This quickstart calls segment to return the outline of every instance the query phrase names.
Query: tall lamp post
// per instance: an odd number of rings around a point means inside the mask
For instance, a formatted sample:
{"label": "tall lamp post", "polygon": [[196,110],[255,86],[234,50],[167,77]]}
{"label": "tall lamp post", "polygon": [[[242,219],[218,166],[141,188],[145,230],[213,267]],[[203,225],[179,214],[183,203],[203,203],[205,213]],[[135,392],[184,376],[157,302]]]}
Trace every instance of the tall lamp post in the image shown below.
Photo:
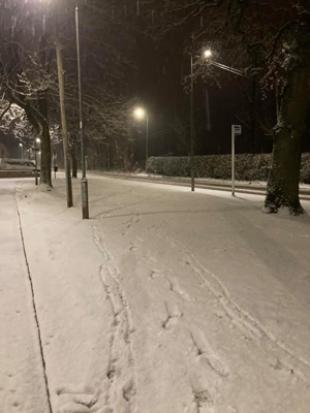
{"label": "tall lamp post", "polygon": [[191,54],[190,59],[190,153],[189,151],[190,158],[190,165],[191,187],[191,192],[195,191],[195,182],[194,161],[194,156],[195,136],[194,113],[194,76],[193,78],[194,70],[194,59],[193,54]]}
{"label": "tall lamp post", "polygon": [[[241,125],[232,125],[231,138],[231,169],[232,169],[231,173],[232,179],[231,177],[232,183],[232,196],[235,196],[235,139],[236,135],[240,135],[242,133],[242,129]],[[220,69],[242,77],[245,77],[246,75],[245,71],[232,67],[223,64],[215,61],[213,59],[209,59],[212,57],[212,52],[208,53],[208,51],[205,51],[204,54],[205,59],[207,59],[209,64]]]}
{"label": "tall lamp post", "polygon": [[88,188],[88,183],[86,173],[85,143],[84,138],[83,106],[82,83],[81,61],[80,44],[79,16],[79,10],[78,3],[76,3],[75,12],[75,19],[76,39],[77,61],[78,83],[79,109],[79,129],[81,149],[81,165],[82,169],[81,190],[82,214],[82,219],[89,219],[89,211]]}
{"label": "tall lamp post", "polygon": [[136,107],[133,112],[133,115],[136,120],[141,121],[145,120],[145,125],[146,129],[145,134],[145,170],[146,168],[147,160],[149,156],[149,116],[147,111],[142,107]]}
{"label": "tall lamp post", "polygon": [[23,143],[20,142],[19,144],[20,152],[20,158],[22,159],[24,156]]}
{"label": "tall lamp post", "polygon": [[35,185],[38,186],[38,154],[40,150],[40,146],[41,140],[40,138],[36,138],[35,141],[34,152],[35,150]]}
{"label": "tall lamp post", "polygon": [[[193,54],[191,52],[190,59],[190,149],[189,153],[190,161],[190,165],[191,187],[191,191],[194,192],[195,190],[195,172],[194,163],[195,141],[195,126],[194,103],[194,67],[195,63]],[[212,52],[209,48],[203,51],[203,58],[208,59],[212,57]]]}
{"label": "tall lamp post", "polygon": [[[195,179],[194,156],[195,131],[194,100],[194,66],[195,64],[193,54],[191,54],[190,59],[190,113],[190,163],[191,185],[191,190],[195,192]],[[245,73],[244,71],[233,67],[228,66],[213,60],[212,58],[213,54],[212,50],[208,48],[203,51],[202,57],[206,63],[210,65],[239,76],[244,77]]]}

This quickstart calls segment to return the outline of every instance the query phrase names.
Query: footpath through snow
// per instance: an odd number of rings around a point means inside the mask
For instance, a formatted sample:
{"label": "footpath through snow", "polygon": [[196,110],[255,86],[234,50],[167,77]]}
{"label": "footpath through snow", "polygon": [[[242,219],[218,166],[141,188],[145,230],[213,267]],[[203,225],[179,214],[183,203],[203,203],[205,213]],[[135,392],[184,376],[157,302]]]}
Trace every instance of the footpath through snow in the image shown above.
{"label": "footpath through snow", "polygon": [[[75,208],[68,210],[65,206],[63,180],[57,179],[54,192],[34,190],[30,181],[18,182],[16,195],[14,181],[0,180],[1,234],[1,332],[0,413],[49,413],[60,413],[309,413],[310,399],[310,220],[308,216],[294,218],[284,215],[276,216],[261,214],[261,199],[244,195],[233,200],[226,194],[200,190],[193,194],[186,188],[94,176],[90,178],[91,221],[80,220],[79,183],[75,185]],[[29,273],[24,261],[21,234],[23,235]]]}

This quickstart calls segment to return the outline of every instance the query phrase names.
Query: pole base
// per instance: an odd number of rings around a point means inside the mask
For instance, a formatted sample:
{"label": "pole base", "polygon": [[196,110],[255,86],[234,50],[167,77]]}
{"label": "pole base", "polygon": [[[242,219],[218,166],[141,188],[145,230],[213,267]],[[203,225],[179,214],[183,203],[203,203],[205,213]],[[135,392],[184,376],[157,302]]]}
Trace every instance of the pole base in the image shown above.
{"label": "pole base", "polygon": [[194,192],[195,190],[195,180],[194,176],[191,176],[191,191]]}
{"label": "pole base", "polygon": [[89,219],[89,209],[88,190],[88,182],[86,178],[82,178],[81,183],[81,195],[82,213],[82,218],[85,219]]}

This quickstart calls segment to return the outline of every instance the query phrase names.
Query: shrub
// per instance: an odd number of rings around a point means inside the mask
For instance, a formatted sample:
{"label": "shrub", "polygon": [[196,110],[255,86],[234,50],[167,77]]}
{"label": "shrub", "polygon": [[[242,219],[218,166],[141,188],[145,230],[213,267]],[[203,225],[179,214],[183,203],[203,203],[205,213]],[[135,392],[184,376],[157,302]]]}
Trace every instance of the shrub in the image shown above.
{"label": "shrub", "polygon": [[[267,181],[271,166],[271,154],[238,154],[236,157],[236,179],[249,181],[256,180]],[[204,177],[222,179],[231,179],[231,155],[208,155],[206,156],[194,156],[194,163],[195,173],[197,177]],[[188,157],[176,157],[169,156],[165,157],[150,157],[147,162],[147,172],[157,174],[168,176],[190,176],[190,163]],[[301,182],[310,183],[310,154],[306,153],[302,155]]]}

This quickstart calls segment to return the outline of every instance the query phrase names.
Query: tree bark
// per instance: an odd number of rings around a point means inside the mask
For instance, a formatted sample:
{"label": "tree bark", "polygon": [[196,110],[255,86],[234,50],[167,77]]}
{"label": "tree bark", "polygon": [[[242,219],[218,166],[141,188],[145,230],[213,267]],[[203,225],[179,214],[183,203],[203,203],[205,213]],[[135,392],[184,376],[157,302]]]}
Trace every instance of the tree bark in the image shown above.
{"label": "tree bark", "polygon": [[57,39],[56,44],[57,70],[58,74],[59,97],[60,103],[60,111],[62,131],[63,143],[64,165],[65,172],[66,186],[67,207],[70,208],[73,206],[73,195],[72,190],[71,171],[68,140],[67,120],[66,116],[65,103],[64,76],[63,62],[62,51],[62,47],[59,41]]}
{"label": "tree bark", "polygon": [[38,103],[39,110],[42,116],[43,121],[41,123],[42,128],[41,129],[41,154],[40,177],[40,183],[45,184],[52,187],[51,170],[51,142],[50,138],[49,127],[47,118],[48,114],[48,108],[47,99],[46,95],[39,98]]}
{"label": "tree bark", "polygon": [[289,54],[286,60],[286,81],[284,86],[280,95],[280,104],[278,116],[278,121],[274,131],[274,141],[272,167],[267,187],[267,194],[265,202],[266,212],[275,213],[282,207],[287,207],[291,214],[299,214],[303,213],[303,209],[300,203],[299,195],[300,166],[301,162],[302,140],[307,128],[307,118],[309,114],[310,100],[309,96],[310,46],[310,33],[309,26],[304,26],[293,27],[288,37],[284,42]]}
{"label": "tree bark", "polygon": [[72,177],[75,178],[77,178],[78,169],[78,165],[76,153],[76,145],[75,141],[71,143],[70,153],[71,157],[72,173]]}

